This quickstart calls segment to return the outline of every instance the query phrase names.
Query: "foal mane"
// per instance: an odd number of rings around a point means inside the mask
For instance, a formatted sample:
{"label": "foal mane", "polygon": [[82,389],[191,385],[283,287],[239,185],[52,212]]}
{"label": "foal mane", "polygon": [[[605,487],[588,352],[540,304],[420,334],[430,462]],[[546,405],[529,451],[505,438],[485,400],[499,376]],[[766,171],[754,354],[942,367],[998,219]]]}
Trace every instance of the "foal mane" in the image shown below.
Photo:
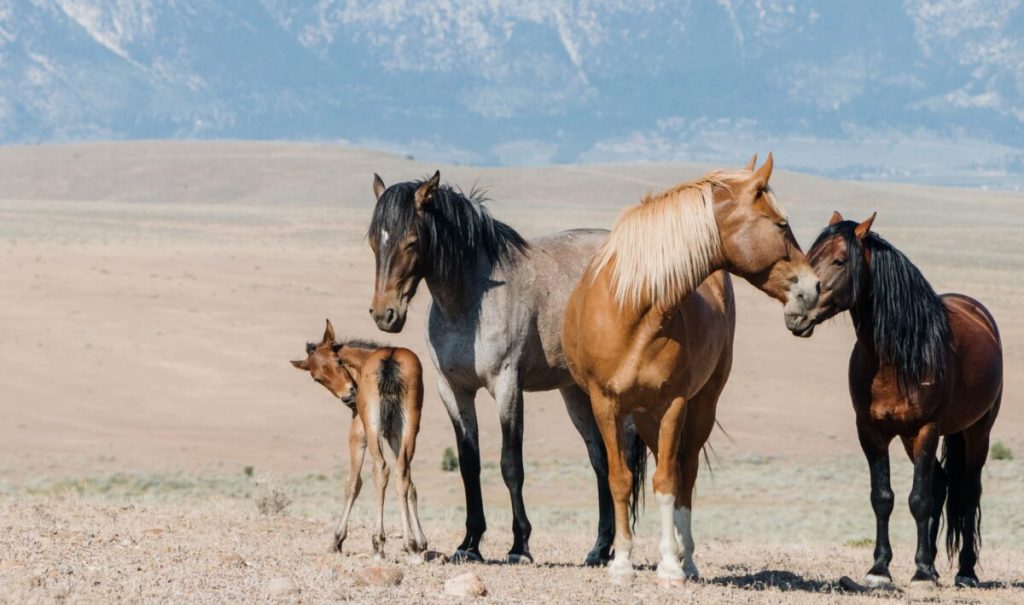
{"label": "foal mane", "polygon": [[[905,396],[915,395],[926,382],[942,383],[947,375],[952,343],[947,311],[941,299],[921,272],[905,255],[876,233],[869,232],[863,243],[854,234],[856,222],[842,221],[825,229],[814,245],[836,236],[842,237],[849,251],[849,269],[853,283],[853,307],[869,305],[873,322],[872,339],[877,354],[894,367],[901,393]],[[864,281],[864,247],[871,253],[871,261]]]}
{"label": "foal mane", "polygon": [[[638,306],[644,303],[672,305],[694,290],[708,275],[712,267],[722,260],[721,241],[714,213],[714,187],[731,188],[733,183],[749,177],[749,171],[715,171],[693,181],[682,183],[657,194],[647,194],[639,204],[625,210],[617,220],[605,244],[592,261],[592,276],[596,275],[607,266],[611,265],[616,301],[620,306]],[[774,197],[769,194],[769,199],[774,206]]]}
{"label": "foal mane", "polygon": [[474,188],[467,194],[449,185],[438,185],[431,203],[423,215],[422,220],[418,220],[414,196],[417,189],[425,180],[393,184],[381,196],[375,208],[367,236],[376,242],[382,231],[398,234],[404,233],[413,225],[417,226],[419,239],[426,248],[421,256],[429,265],[428,273],[444,281],[462,281],[471,278],[475,269],[479,253],[483,252],[492,263],[499,264],[514,261],[514,253],[526,251],[530,247],[525,239],[510,226],[493,218],[484,203],[488,201],[483,191]]}

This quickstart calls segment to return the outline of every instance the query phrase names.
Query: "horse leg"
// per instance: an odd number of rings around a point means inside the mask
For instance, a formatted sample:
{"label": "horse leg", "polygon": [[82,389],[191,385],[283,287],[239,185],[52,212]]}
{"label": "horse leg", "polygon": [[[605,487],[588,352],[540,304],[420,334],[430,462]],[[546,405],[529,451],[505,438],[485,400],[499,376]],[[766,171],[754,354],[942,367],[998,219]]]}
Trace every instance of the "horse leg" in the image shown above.
{"label": "horse leg", "polygon": [[[957,472],[950,472],[950,489],[947,519],[948,530],[947,549],[951,556],[959,545],[959,568],[954,582],[957,587],[977,587],[979,583],[975,570],[981,542],[980,529],[981,513],[980,502],[982,491],[981,475],[988,454],[991,429],[998,411],[998,404],[988,414],[958,435],[947,436],[947,466],[958,465]],[[960,460],[953,460],[954,456],[959,456]]]}
{"label": "horse leg", "polygon": [[655,498],[659,506],[661,517],[662,533],[660,543],[661,560],[657,567],[657,576],[660,582],[679,583],[686,579],[679,561],[682,555],[681,540],[677,533],[675,524],[677,492],[677,485],[679,476],[677,452],[681,434],[687,411],[686,398],[679,397],[672,401],[659,422],[656,470],[652,481]]}
{"label": "horse leg", "polygon": [[[932,465],[932,505],[929,523],[929,535],[933,559],[937,554],[937,544],[938,534],[941,523],[942,510],[946,500],[947,492],[947,476],[938,459],[934,457]],[[915,461],[913,441],[906,437],[901,437],[905,450],[912,463]]]}
{"label": "horse leg", "polygon": [[411,478],[411,467],[415,452],[416,438],[419,431],[419,411],[407,414],[406,422],[402,439],[402,444],[399,458],[403,461],[406,470],[407,486],[406,505],[410,515],[415,548],[414,552],[421,553],[427,550],[427,541],[418,516],[418,499],[415,485]]}
{"label": "horse leg", "polygon": [[[704,390],[689,401],[679,447],[679,479],[677,485],[677,496],[675,520],[676,529],[683,555],[683,571],[686,579],[699,579],[699,571],[693,560],[695,545],[692,533],[692,521],[693,491],[698,473],[701,452],[714,427],[717,402],[723,386]],[[720,385],[724,385],[724,380],[720,380]]]}
{"label": "horse leg", "polygon": [[629,517],[630,513],[630,501],[633,485],[633,477],[626,460],[626,447],[624,422],[615,416],[615,404],[596,389],[591,391],[591,398],[595,420],[601,434],[607,454],[609,486],[613,502],[615,517],[614,557],[608,567],[609,573],[615,580],[630,580],[635,573],[631,562],[632,534]]}
{"label": "horse leg", "polygon": [[913,485],[909,499],[909,506],[917,526],[917,548],[915,556],[916,570],[911,582],[937,582],[939,576],[934,566],[934,561],[937,553],[932,537],[937,531],[932,528],[934,505],[933,481],[936,452],[939,438],[937,426],[932,422],[922,427],[911,440],[914,465],[914,474]]}
{"label": "horse leg", "polygon": [[350,467],[345,495],[346,499],[342,515],[335,529],[333,547],[339,554],[342,550],[343,543],[346,538],[349,519],[354,503],[360,492],[362,483],[360,475],[361,469],[364,459],[366,447],[366,438],[362,420],[357,416],[353,416],[349,432]]}
{"label": "horse leg", "polygon": [[894,496],[891,486],[888,446],[892,438],[884,437],[868,425],[858,422],[858,437],[869,466],[871,482],[871,503],[876,519],[876,545],[874,551],[874,564],[866,574],[865,581],[868,586],[873,587],[888,585],[892,583],[889,567],[893,554],[889,538],[889,519],[894,506]]}
{"label": "horse leg", "polygon": [[532,531],[532,527],[526,513],[522,490],[524,482],[524,469],[522,448],[524,415],[522,391],[516,373],[509,372],[499,376],[492,394],[498,404],[502,434],[501,469],[503,479],[509,491],[513,515],[513,544],[507,556],[508,563],[532,563],[533,559],[529,548],[529,539]]}
{"label": "horse leg", "polygon": [[384,548],[386,537],[384,526],[384,507],[385,495],[391,469],[386,465],[380,445],[379,434],[371,427],[367,427],[367,443],[374,466],[374,482],[377,496],[376,527],[372,540],[375,560],[380,560],[384,558]]}
{"label": "horse leg", "polygon": [[570,418],[576,429],[584,440],[589,458],[596,477],[599,509],[599,522],[596,542],[586,558],[585,565],[590,566],[604,565],[610,560],[612,543],[615,536],[614,511],[611,494],[608,484],[608,460],[603,441],[595,419],[589,397],[576,385],[560,388]]}
{"label": "horse leg", "polygon": [[[403,532],[403,549],[413,555],[417,554],[416,545],[413,536],[408,508],[408,487],[410,479],[408,466],[405,462],[403,453],[399,444],[388,441],[381,449],[387,466],[394,469],[396,474],[395,489],[398,500]],[[417,562],[414,557],[413,563]]]}
{"label": "horse leg", "polygon": [[466,534],[451,559],[456,562],[467,561],[483,562],[479,548],[486,525],[483,506],[480,479],[480,454],[478,436],[478,428],[475,405],[475,393],[453,388],[442,375],[438,380],[439,394],[451,420],[455,434],[459,458],[459,467],[465,491],[467,517],[466,522]]}

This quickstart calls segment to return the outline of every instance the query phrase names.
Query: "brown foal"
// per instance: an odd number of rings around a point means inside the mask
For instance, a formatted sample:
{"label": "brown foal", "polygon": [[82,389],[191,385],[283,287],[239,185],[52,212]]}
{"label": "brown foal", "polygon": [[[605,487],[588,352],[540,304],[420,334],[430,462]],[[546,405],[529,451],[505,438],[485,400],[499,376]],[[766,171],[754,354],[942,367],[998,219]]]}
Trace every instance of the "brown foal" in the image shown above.
{"label": "brown foal", "polygon": [[807,314],[816,305],[819,285],[768,185],[773,163],[770,153],[765,164],[755,172],[756,156],[744,170],[713,173],[647,198],[621,215],[602,250],[595,257],[570,298],[563,326],[563,347],[575,381],[589,394],[609,457],[609,477],[616,517],[615,558],[608,568],[613,577],[632,577],[632,534],[628,516],[633,477],[626,465],[623,431],[626,417],[631,414],[642,438],[655,453],[657,464],[652,486],[662,514],[661,560],[657,569],[659,580],[675,584],[698,574],[692,558],[694,546],[690,529],[690,511],[700,452],[714,425],[717,401],[730,373],[735,322],[734,298],[729,273],[735,273],[785,305],[785,323],[790,330],[800,335],[812,328]]}
{"label": "brown foal", "polygon": [[420,422],[423,394],[421,365],[417,356],[407,348],[385,347],[361,341],[336,342],[332,323],[329,319],[321,343],[307,343],[307,359],[290,362],[298,369],[308,371],[315,382],[319,383],[354,412],[349,434],[350,469],[343,513],[335,531],[334,548],[340,552],[346,536],[349,517],[361,487],[360,473],[365,451],[368,446],[374,465],[373,476],[377,494],[377,526],[372,539],[375,557],[383,559],[385,538],[383,522],[384,498],[392,467],[398,474],[396,487],[402,519],[405,551],[411,553],[413,561],[419,561],[427,545],[418,516],[416,489],[411,478],[411,466]]}

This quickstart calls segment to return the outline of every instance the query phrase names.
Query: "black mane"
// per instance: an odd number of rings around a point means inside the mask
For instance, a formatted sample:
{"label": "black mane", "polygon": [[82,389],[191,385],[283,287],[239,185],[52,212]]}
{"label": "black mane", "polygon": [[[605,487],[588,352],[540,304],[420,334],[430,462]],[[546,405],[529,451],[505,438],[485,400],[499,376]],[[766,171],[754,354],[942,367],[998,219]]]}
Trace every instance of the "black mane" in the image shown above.
{"label": "black mane", "polygon": [[[487,201],[482,192],[474,189],[468,195],[448,185],[439,185],[422,221],[417,221],[414,197],[416,189],[425,182],[421,180],[395,184],[385,191],[376,205],[367,236],[375,241],[382,230],[398,235],[406,233],[412,224],[418,224],[422,258],[428,263],[426,273],[444,281],[469,279],[476,267],[478,253],[482,250],[493,264],[513,261],[513,253],[525,251],[529,245],[513,228],[493,218],[483,204]],[[388,245],[399,245],[397,236]],[[378,250],[382,258],[385,250]]]}
{"label": "black mane", "polygon": [[[332,345],[332,348],[336,353],[345,347],[369,350],[376,350],[388,346],[374,341],[362,339],[346,339],[344,340],[335,340]],[[318,342],[307,342],[306,347],[307,355],[311,354],[322,344]]]}
{"label": "black mane", "polygon": [[[951,351],[951,335],[946,308],[940,298],[920,271],[906,256],[874,232],[870,232],[862,244],[854,234],[856,222],[842,221],[826,228],[818,238],[814,246],[836,235],[843,238],[849,251],[848,268],[853,284],[852,307],[869,309],[872,317],[874,347],[880,358],[894,366],[901,392],[906,396],[917,393],[924,382],[942,383],[947,376],[949,355]],[[864,279],[863,246],[871,253],[868,279]]]}

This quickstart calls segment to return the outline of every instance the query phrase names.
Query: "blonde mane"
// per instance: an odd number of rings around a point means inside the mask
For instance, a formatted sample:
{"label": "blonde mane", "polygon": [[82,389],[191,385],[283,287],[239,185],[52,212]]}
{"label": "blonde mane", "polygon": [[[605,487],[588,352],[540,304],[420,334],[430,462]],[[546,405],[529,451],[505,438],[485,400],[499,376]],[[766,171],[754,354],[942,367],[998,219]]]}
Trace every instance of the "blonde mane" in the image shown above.
{"label": "blonde mane", "polygon": [[[595,277],[605,268],[611,266],[615,299],[620,306],[638,306],[642,304],[669,305],[676,303],[696,288],[722,260],[721,241],[714,213],[714,187],[732,188],[732,184],[750,179],[750,171],[715,171],[694,181],[683,183],[660,193],[646,195],[639,205],[626,209],[617,220],[608,239],[593,261],[591,275]],[[769,202],[780,215],[785,216],[769,189],[764,193]]]}

